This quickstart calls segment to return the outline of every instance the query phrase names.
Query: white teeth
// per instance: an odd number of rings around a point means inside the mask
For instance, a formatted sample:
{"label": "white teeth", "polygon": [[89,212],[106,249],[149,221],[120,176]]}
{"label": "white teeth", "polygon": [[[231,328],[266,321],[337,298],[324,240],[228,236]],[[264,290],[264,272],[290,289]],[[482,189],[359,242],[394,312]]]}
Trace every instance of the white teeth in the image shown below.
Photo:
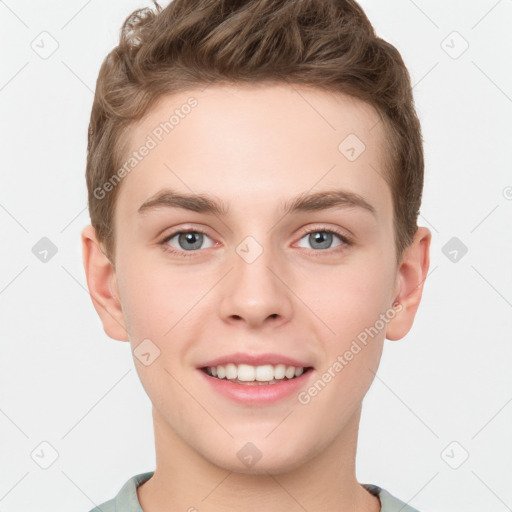
{"label": "white teeth", "polygon": [[260,366],[256,367],[255,376],[255,380],[260,381],[270,381],[274,379],[274,369],[272,365],[263,365],[265,366]]}
{"label": "white teeth", "polygon": [[274,367],[274,378],[278,380],[284,379],[286,370],[286,366],[283,364],[279,364]]}
{"label": "white teeth", "polygon": [[236,365],[230,363],[226,365],[225,366],[225,373],[226,379],[235,379],[237,376],[237,369]]}
{"label": "white teeth", "polygon": [[236,365],[232,363],[207,368],[207,372],[211,375],[220,379],[237,380],[244,382],[269,382],[277,380],[290,379],[298,377],[304,373],[304,367],[287,366],[283,364],[254,366],[246,364],[242,364]]}
{"label": "white teeth", "polygon": [[233,377],[233,378],[237,378],[238,376],[238,380],[243,381],[254,381],[255,379],[256,367],[245,364],[241,364],[239,365],[238,366],[238,374]]}
{"label": "white teeth", "polygon": [[286,378],[291,379],[295,376],[295,367],[291,366],[290,366],[286,368],[285,375]]}

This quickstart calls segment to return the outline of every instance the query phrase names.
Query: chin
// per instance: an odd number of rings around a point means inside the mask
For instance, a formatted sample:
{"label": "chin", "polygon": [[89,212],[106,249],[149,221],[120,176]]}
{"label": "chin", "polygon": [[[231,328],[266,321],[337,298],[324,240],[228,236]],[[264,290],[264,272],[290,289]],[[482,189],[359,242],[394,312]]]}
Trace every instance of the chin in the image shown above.
{"label": "chin", "polygon": [[[289,444],[288,446],[281,444],[277,446],[267,441],[262,440],[261,443],[243,442],[232,441],[232,447],[226,447],[221,451],[214,453],[203,453],[202,455],[213,464],[223,469],[236,473],[251,475],[262,475],[271,474],[276,475],[290,472],[304,465],[315,454],[306,452],[303,442],[300,447],[298,446]],[[315,447],[311,447],[312,453]]]}

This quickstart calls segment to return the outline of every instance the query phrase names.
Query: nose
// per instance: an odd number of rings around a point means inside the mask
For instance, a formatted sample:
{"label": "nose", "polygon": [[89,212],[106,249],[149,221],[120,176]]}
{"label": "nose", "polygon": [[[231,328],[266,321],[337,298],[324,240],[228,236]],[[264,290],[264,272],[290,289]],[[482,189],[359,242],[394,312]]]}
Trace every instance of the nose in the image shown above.
{"label": "nose", "polygon": [[220,314],[223,320],[230,323],[244,323],[251,328],[257,328],[263,326],[265,322],[271,322],[274,327],[289,321],[293,311],[293,293],[290,287],[291,276],[285,261],[279,260],[269,248],[250,243],[246,245],[241,244],[234,253],[231,261],[232,269],[224,279],[219,291],[221,299],[220,306]]}

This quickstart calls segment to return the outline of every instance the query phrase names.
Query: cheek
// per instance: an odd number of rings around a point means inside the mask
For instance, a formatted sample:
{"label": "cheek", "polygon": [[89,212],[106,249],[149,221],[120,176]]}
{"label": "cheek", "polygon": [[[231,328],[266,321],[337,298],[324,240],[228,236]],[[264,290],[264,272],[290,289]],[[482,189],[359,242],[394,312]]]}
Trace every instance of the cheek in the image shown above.
{"label": "cheek", "polygon": [[155,276],[143,270],[144,265],[130,265],[124,264],[118,266],[118,274],[123,277],[118,278],[118,285],[123,315],[133,350],[144,339],[149,338],[160,346],[160,340],[165,339],[165,334],[170,328],[169,312],[172,308],[168,295],[163,295],[166,287],[164,282],[156,280]]}
{"label": "cheek", "polygon": [[125,260],[119,267],[119,273],[122,277],[119,281],[119,288],[124,316],[133,346],[143,339],[148,338],[153,340],[167,352],[172,351],[175,355],[180,349],[180,344],[175,342],[182,333],[191,325],[201,325],[201,299],[211,286],[207,286],[208,280],[206,276],[201,276],[192,267],[180,266],[174,268],[170,265],[156,265],[151,262],[144,262],[142,258],[133,257],[129,260]]}
{"label": "cheek", "polygon": [[331,404],[339,404],[339,407],[333,407],[328,413],[333,425],[343,424],[358,405],[366,393],[374,378],[382,352],[386,329],[386,322],[382,320],[382,315],[389,311],[393,276],[391,260],[386,261],[375,252],[359,259],[352,265],[345,265],[333,268],[328,278],[323,279],[325,294],[315,293],[318,297],[317,310],[322,312],[322,320],[331,328],[322,339],[324,354],[323,367],[319,369],[315,386],[303,401],[311,400],[310,411],[319,414]]}
{"label": "cheek", "polygon": [[386,270],[386,264],[376,258],[372,259],[361,260],[361,264],[332,266],[327,273],[317,274],[304,290],[304,301],[312,311],[318,312],[318,315],[329,328],[326,332],[326,340],[336,338],[336,344],[339,349],[366,328],[374,325],[380,314],[385,312],[390,305],[389,300],[393,280],[391,272]]}
{"label": "cheek", "polygon": [[[382,321],[382,316],[388,309],[389,288],[391,283],[390,274],[386,274],[381,267],[367,265],[355,271],[355,267],[339,267],[330,274],[329,279],[322,280],[319,284],[324,283],[326,292],[322,294],[311,289],[310,294],[311,300],[317,302],[312,308],[329,328],[322,328],[323,335],[320,339],[323,352],[322,364],[311,387],[306,390],[300,402],[312,417],[324,417],[331,436],[335,435],[339,425],[344,425],[355,412],[370,386],[377,371],[382,352],[386,329],[386,323]],[[314,429],[314,422],[309,426]]]}
{"label": "cheek", "polygon": [[[198,301],[198,293],[190,279],[184,278],[181,272],[169,269],[159,268],[149,264],[143,264],[141,260],[134,257],[131,261],[125,260],[119,267],[119,272],[122,276],[119,287],[124,316],[127,326],[136,369],[143,387],[157,409],[162,411],[167,403],[178,404],[177,411],[186,406],[187,396],[173,378],[180,379],[178,375],[185,364],[187,348],[183,335],[189,324],[201,322],[195,315],[193,305]],[[149,361],[143,357],[143,353],[150,353]]]}

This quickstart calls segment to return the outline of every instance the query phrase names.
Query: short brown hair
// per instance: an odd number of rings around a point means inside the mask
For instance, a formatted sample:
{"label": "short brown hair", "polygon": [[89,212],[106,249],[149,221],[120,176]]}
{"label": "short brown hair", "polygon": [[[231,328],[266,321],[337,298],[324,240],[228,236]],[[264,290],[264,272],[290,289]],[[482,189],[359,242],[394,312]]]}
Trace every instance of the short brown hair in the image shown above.
{"label": "short brown hair", "polygon": [[362,8],[354,0],[174,0],[163,10],[155,0],[155,7],[136,10],[126,18],[121,30],[119,43],[103,61],[97,81],[88,134],[86,178],[91,222],[112,261],[114,256],[113,216],[118,187],[114,187],[100,199],[95,191],[113,177],[122,162],[124,137],[131,124],[141,119],[162,96],[214,83],[287,83],[311,86],[328,91],[348,94],[373,105],[384,124],[388,150],[385,173],[393,198],[395,242],[397,262],[415,235],[423,187],[424,161],[420,123],[416,114],[409,74],[397,49],[377,36]]}

